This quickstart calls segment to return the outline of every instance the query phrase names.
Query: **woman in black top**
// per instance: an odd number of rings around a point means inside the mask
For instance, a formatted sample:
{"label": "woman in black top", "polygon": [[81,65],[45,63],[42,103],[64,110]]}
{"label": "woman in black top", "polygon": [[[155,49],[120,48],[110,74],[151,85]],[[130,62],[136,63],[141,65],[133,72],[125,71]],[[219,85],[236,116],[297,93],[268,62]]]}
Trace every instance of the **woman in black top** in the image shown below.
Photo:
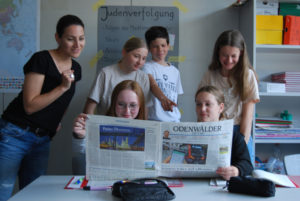
{"label": "woman in black top", "polygon": [[[224,104],[225,100],[222,91],[217,88],[213,86],[204,86],[197,91],[195,95],[196,109],[197,117],[197,121],[200,122],[218,121],[223,118]],[[219,167],[216,171],[217,175],[218,174],[226,180],[230,180],[230,177],[237,176],[241,176],[250,175],[253,169],[250,159],[249,153],[243,135],[235,132],[233,134],[232,146],[231,159],[231,166],[227,167]]]}
{"label": "woman in black top", "polygon": [[56,28],[55,38],[58,44],[58,48],[51,50],[46,50],[35,53],[25,65],[24,70],[25,77],[24,82],[23,89],[16,98],[12,101],[4,112],[0,121],[0,201],[7,200],[10,196],[13,189],[16,177],[19,176],[19,185],[20,190],[39,176],[46,173],[49,151],[49,142],[59,128],[61,120],[75,92],[75,83],[81,79],[81,67],[73,58],[77,58],[80,54],[85,44],[84,25],[82,21],[77,17],[73,15],[65,15],[59,19]]}

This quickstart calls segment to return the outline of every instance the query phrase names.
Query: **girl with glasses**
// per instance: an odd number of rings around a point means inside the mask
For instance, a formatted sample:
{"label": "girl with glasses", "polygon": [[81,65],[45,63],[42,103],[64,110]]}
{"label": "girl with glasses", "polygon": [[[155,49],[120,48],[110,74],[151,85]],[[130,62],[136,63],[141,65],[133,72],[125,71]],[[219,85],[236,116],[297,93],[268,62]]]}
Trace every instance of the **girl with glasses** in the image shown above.
{"label": "girl with glasses", "polygon": [[[111,104],[106,113],[107,116],[135,119],[146,120],[145,104],[145,100],[143,91],[139,84],[135,81],[131,80],[124,80],[117,85],[114,89],[110,100]],[[73,131],[78,135],[84,136],[86,135],[85,124],[87,118],[87,114],[81,113],[74,121]],[[85,174],[85,157],[84,153],[82,153],[73,158],[73,172],[76,174]]]}

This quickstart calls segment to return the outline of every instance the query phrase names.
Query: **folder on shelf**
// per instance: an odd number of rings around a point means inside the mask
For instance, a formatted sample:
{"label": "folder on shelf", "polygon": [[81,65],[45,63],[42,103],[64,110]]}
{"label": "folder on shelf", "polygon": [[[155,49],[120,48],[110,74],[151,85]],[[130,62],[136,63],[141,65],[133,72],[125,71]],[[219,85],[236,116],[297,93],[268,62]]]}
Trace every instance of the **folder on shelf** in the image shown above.
{"label": "folder on shelf", "polygon": [[283,24],[283,16],[277,15],[256,15],[256,44],[282,44]]}
{"label": "folder on shelf", "polygon": [[296,16],[286,15],[284,21],[284,31],[283,44],[290,45],[300,45],[300,17]]}
{"label": "folder on shelf", "polygon": [[279,14],[285,16],[287,15],[300,16],[300,11],[299,7],[300,5],[298,3],[282,2],[279,5]]}

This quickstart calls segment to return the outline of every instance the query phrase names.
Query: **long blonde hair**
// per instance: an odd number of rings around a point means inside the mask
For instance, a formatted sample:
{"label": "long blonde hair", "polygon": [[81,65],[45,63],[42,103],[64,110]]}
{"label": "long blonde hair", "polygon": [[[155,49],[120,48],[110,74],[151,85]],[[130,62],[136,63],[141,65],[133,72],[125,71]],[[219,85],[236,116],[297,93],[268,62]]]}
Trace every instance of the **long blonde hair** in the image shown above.
{"label": "long blonde hair", "polygon": [[249,71],[250,69],[254,72],[257,82],[258,78],[255,71],[250,63],[248,55],[245,41],[241,33],[237,30],[229,30],[223,32],[218,38],[215,44],[211,63],[209,66],[209,70],[214,71],[219,71],[223,68],[219,60],[219,53],[221,48],[225,46],[229,46],[239,48],[240,52],[240,57],[238,62],[234,68],[230,71],[229,78],[230,85],[232,86],[232,79],[236,82],[234,89],[234,94],[239,95],[242,101],[246,100],[247,96],[251,90],[249,80],[248,82]]}

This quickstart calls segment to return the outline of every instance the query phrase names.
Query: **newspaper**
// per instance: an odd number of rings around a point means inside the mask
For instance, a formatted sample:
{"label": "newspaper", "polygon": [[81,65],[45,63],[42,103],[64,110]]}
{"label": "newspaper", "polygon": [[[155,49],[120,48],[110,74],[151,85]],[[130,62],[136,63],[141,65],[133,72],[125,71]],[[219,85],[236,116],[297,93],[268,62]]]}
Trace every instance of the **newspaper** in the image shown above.
{"label": "newspaper", "polygon": [[95,115],[88,115],[88,119],[86,123],[87,140],[86,141],[86,173],[87,179],[92,181],[109,180],[117,180],[152,177],[173,177],[177,178],[194,177],[217,177],[215,172],[218,167],[230,166],[233,128],[233,120],[228,120],[216,122],[187,122],[179,123],[163,122],[144,120],[136,120]]}

